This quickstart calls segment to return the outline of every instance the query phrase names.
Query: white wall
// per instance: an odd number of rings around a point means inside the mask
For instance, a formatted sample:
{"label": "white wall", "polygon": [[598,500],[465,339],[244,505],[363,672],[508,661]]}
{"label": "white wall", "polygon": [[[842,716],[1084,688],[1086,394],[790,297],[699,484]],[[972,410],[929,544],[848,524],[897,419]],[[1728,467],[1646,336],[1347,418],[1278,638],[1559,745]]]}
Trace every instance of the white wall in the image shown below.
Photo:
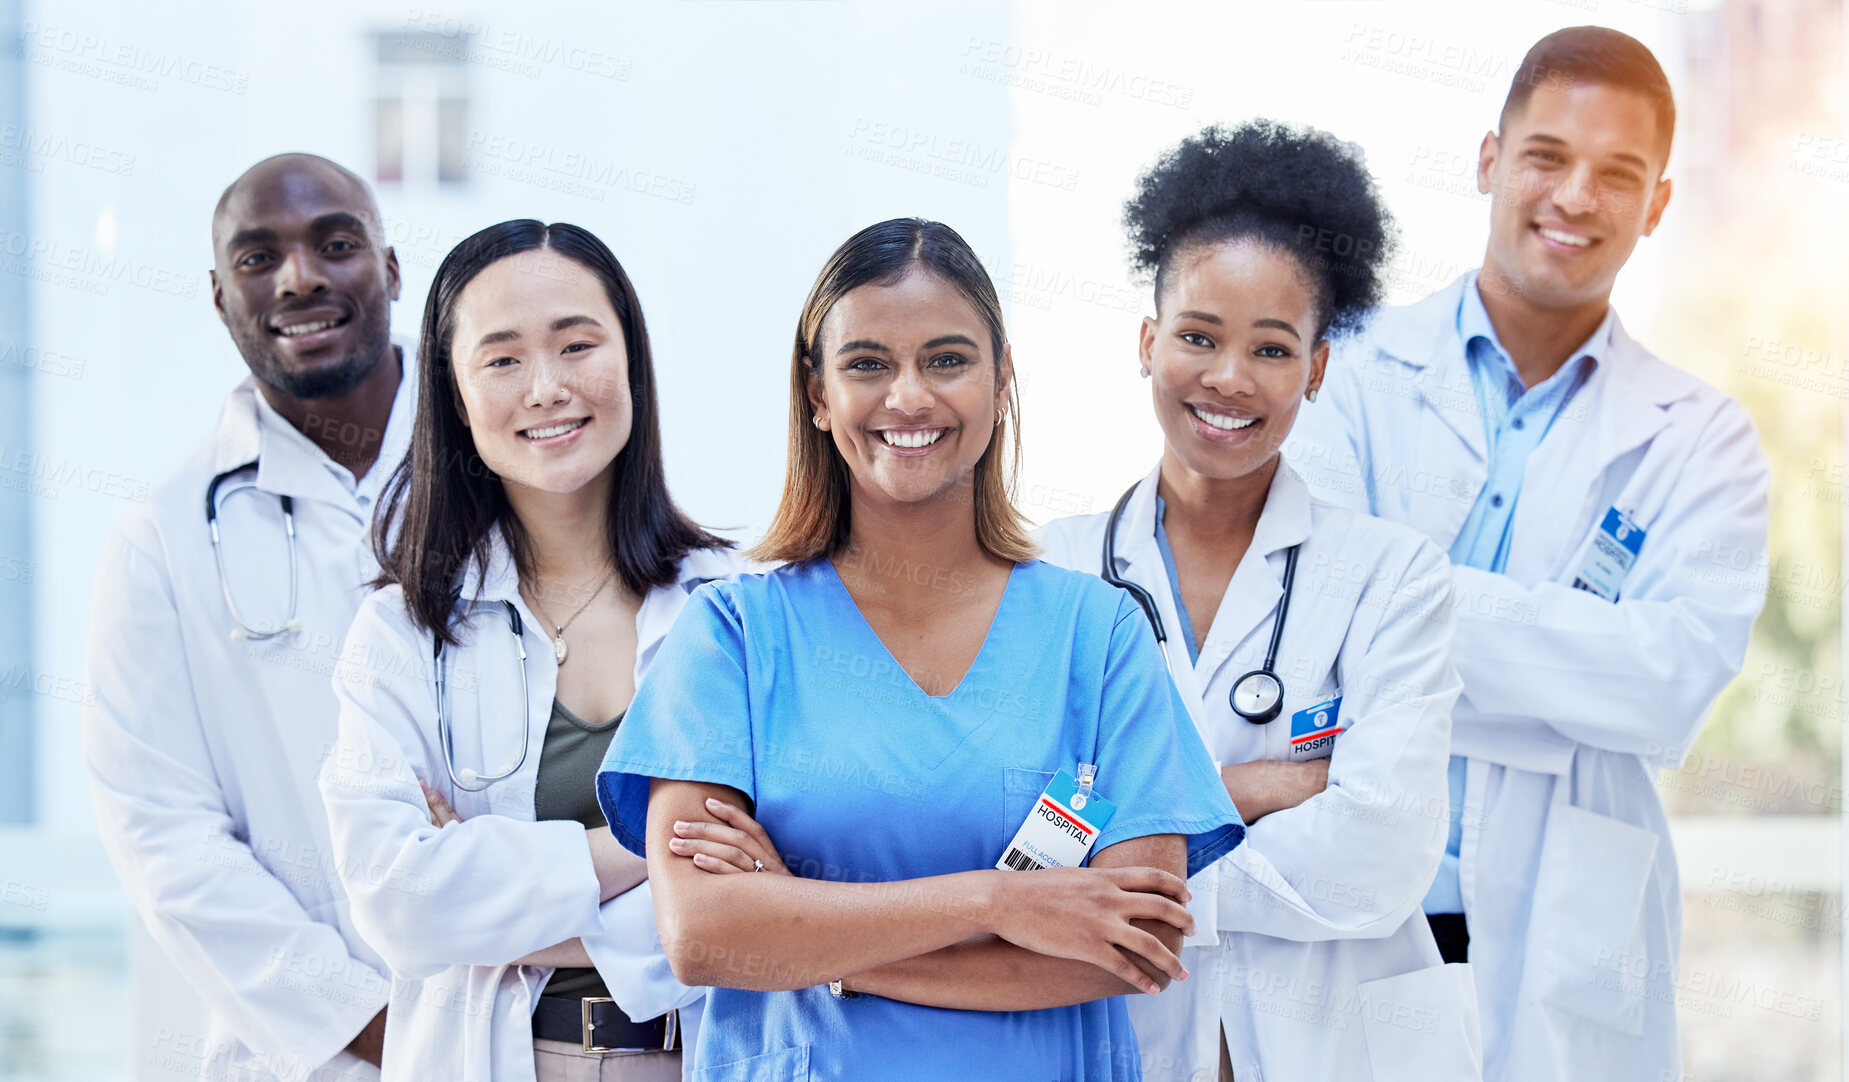
{"label": "white wall", "polygon": [[[115,262],[129,277],[77,273],[36,287],[37,341],[85,361],[81,378],[42,376],[34,390],[41,456],[85,468],[105,492],[58,484],[37,504],[39,669],[79,682],[92,576],[103,536],[125,505],[113,492],[140,492],[213,428],[225,393],[246,371],[209,304],[209,216],[221,188],[256,159],[285,150],[312,150],[371,174],[372,31],[474,24],[484,62],[469,64],[477,169],[464,190],[379,188],[407,279],[393,326],[414,339],[429,279],[448,248],[475,229],[513,216],[572,221],[598,232],[620,256],[638,286],[655,345],[671,482],[680,501],[703,522],[755,532],[767,522],[781,483],[789,345],[801,300],[826,255],[855,229],[884,217],[915,213],[951,222],[994,259],[1008,253],[1006,183],[949,183],[851,154],[895,126],[1005,151],[1011,132],[1004,87],[948,77],[966,35],[1005,35],[1007,9],[977,2],[915,8],[831,3],[582,5],[559,2],[389,9],[345,0],[317,4],[311,18],[258,4],[203,3],[182,19],[163,6],[88,2],[32,5],[32,126],[45,133],[113,149],[130,176],[49,160],[38,186],[35,218],[50,261]],[[40,823],[50,831],[92,831],[78,752],[78,703],[49,697],[40,710]],[[571,68],[579,45],[609,53],[608,76]],[[580,159],[605,178],[584,194],[548,186],[581,184]],[[523,162],[538,182],[507,178]]]}
{"label": "white wall", "polygon": [[[912,213],[950,222],[982,253],[1007,298],[1025,416],[1024,505],[1038,519],[1102,507],[1155,460],[1160,438],[1134,370],[1134,334],[1149,297],[1128,277],[1119,214],[1134,177],[1165,147],[1206,123],[1266,116],[1318,125],[1362,144],[1407,237],[1393,299],[1410,300],[1476,263],[1488,210],[1471,183],[1470,163],[1526,45],[1556,26],[1594,20],[1627,30],[1667,54],[1674,40],[1652,4],[1303,3],[1283,5],[929,2],[452,3],[442,8],[326,0],[307,11],[224,1],[178,7],[97,0],[38,0],[27,6],[31,128],[68,148],[37,161],[33,236],[46,277],[35,285],[33,343],[82,367],[39,374],[33,397],[41,459],[80,480],[47,484],[36,506],[38,669],[70,684],[80,682],[91,578],[104,534],[131,498],[208,433],[243,366],[210,308],[208,217],[220,189],[252,161],[283,150],[314,150],[370,173],[372,31],[477,23],[477,62],[469,65],[477,166],[466,189],[381,188],[407,281],[394,325],[412,337],[430,276],[450,245],[478,227],[512,216],[574,221],[604,236],[635,278],[654,337],[670,475],[677,497],[702,522],[752,535],[769,519],[781,479],[788,351],[799,304],[823,258],[852,231],[880,218]],[[55,694],[39,704],[39,821],[47,836],[94,834],[78,750],[78,704]],[[138,967],[142,1028],[189,1017],[188,991],[162,966]],[[1652,242],[1644,243],[1617,297],[1633,326],[1647,325],[1655,291]],[[587,158],[670,197],[594,179],[587,195],[573,163]],[[607,53],[617,74],[581,72],[554,46]],[[507,175],[527,155],[537,155],[532,181]],[[95,848],[72,844],[72,860],[95,862]],[[1690,227],[1671,214],[1663,236]]]}

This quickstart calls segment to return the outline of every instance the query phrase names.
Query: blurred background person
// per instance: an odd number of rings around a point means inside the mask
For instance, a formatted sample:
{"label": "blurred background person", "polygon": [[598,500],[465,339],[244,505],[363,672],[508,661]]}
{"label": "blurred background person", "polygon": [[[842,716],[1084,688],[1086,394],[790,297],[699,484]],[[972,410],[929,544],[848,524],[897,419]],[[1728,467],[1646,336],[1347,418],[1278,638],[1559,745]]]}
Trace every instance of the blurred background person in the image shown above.
{"label": "blurred background person", "polygon": [[[1518,67],[1498,123],[1479,146],[1477,188],[1493,197],[1483,265],[1418,304],[1382,311],[1331,361],[1327,397],[1304,416],[1306,474],[1333,499],[1416,528],[1450,551],[1459,601],[1456,662],[1463,679],[1448,774],[1451,817],[1444,860],[1423,905],[1447,959],[1471,962],[1482,1008],[1486,1077],[1497,1081],[1677,1077],[1682,1057],[1676,1021],[1682,890],[1653,771],[1683,761],[1715,696],[1738,672],[1765,595],[1768,469],[1749,413],[1729,396],[1652,354],[1626,332],[1610,302],[1613,284],[1641,238],[1656,230],[1672,195],[1665,173],[1676,118],[1670,86],[1654,56],[1636,39],[1609,29],[1576,26],[1541,38]],[[1717,574],[1712,552],[1740,553],[1744,572]]]}
{"label": "blurred background person", "polygon": [[315,775],[334,736],[337,706],[328,683],[342,639],[376,570],[366,542],[374,504],[408,441],[416,397],[411,366],[390,339],[390,304],[399,294],[399,268],[370,189],[349,170],[323,158],[292,153],[260,161],[225,190],[213,219],[213,304],[251,373],[228,397],[217,430],[124,516],[109,538],[93,595],[87,676],[97,693],[84,712],[84,748],[101,836],[142,920],[204,1001],[212,1022],[197,1069],[202,1077],[376,1079],[388,983],[381,957],[359,936],[336,868]]}

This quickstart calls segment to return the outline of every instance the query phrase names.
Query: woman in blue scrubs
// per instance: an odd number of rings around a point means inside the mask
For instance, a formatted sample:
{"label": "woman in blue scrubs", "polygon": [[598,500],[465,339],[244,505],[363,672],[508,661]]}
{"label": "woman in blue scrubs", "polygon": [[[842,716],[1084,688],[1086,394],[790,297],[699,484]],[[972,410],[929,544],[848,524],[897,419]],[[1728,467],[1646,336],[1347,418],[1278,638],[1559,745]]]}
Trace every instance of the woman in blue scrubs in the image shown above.
{"label": "woman in blue scrubs", "polygon": [[[790,455],[784,498],[757,555],[783,567],[698,590],[666,639],[605,760],[598,793],[616,836],[648,860],[664,949],[683,982],[715,985],[699,1045],[695,1079],[1140,1078],[1135,1042],[1121,997],[1186,977],[1175,953],[1188,930],[1186,875],[1237,846],[1244,830],[1133,601],[1093,577],[1038,562],[1023,519],[1009,502],[1016,406],[1010,357],[994,287],[962,237],[939,223],[902,218],[863,229],[833,254],[807,300],[793,348]],[[1036,812],[1090,838],[1089,866],[1049,867],[1026,876],[997,868],[1006,851],[1023,867],[1015,832]],[[1044,790],[1092,770],[1090,800],[1077,817],[1045,811]],[[722,855],[743,853],[761,874],[719,874]]]}

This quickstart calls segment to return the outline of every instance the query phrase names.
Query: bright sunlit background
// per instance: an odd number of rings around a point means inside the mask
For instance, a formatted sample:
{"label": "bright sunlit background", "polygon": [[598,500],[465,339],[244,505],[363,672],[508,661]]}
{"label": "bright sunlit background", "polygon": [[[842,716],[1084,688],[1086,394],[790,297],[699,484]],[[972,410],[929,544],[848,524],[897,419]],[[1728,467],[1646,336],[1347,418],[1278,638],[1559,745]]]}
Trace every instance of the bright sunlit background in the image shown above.
{"label": "bright sunlit background", "polygon": [[246,372],[209,303],[209,215],[221,188],[256,159],[285,150],[313,150],[374,181],[407,279],[394,326],[411,338],[434,266],[468,232],[507,217],[573,221],[608,240],[637,282],[655,342],[670,476],[678,499],[704,522],[749,537],[768,522],[781,478],[790,340],[800,302],[827,253],[861,225],[918,214],[956,226],[983,256],[1007,303],[1025,414],[1022,503],[1037,520],[1106,508],[1161,447],[1132,350],[1148,293],[1129,280],[1118,214],[1133,179],[1161,149],[1205,124],[1264,116],[1322,127],[1363,146],[1405,238],[1391,275],[1396,303],[1437,290],[1478,261],[1489,209],[1473,185],[1474,154],[1529,43],[1547,31],[1588,21],[1618,27],[1652,46],[1672,78],[1680,106],[1669,213],[1621,278],[1616,302],[1631,331],[1667,358],[1738,396],[1755,415],[1774,469],[1771,595],[1748,658],[1687,764],[1661,778],[1682,860],[1687,913],[1681,1004],[1688,1079],[1838,1079],[1842,1066],[1841,575],[1849,163],[1842,0],[1623,0],[1137,4],[687,0],[613,4],[439,0],[422,7],[326,0],[307,10],[255,4],[0,0],[0,1079],[171,1079],[156,1034],[200,1033],[190,993],[139,929],[98,846],[78,748],[86,616],[101,539],[126,506],[214,427],[225,393]]}

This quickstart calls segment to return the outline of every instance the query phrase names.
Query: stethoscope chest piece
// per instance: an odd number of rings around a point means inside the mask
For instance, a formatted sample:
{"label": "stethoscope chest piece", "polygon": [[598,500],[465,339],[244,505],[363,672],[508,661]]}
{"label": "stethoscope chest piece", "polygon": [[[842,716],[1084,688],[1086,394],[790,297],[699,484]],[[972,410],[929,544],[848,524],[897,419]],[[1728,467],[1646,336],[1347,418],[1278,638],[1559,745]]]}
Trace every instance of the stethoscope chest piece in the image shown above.
{"label": "stethoscope chest piece", "polygon": [[1265,724],[1275,719],[1281,711],[1283,692],[1281,681],[1277,675],[1268,669],[1258,669],[1246,673],[1235,682],[1229,695],[1230,704],[1234,712],[1246,721],[1255,724]]}
{"label": "stethoscope chest piece", "polygon": [[1264,662],[1260,668],[1244,673],[1234,684],[1228,695],[1230,705],[1235,715],[1252,724],[1267,724],[1280,715],[1284,697],[1283,685],[1275,670],[1282,635],[1293,591],[1299,551],[1299,546],[1293,546],[1286,552],[1286,563],[1278,609]]}
{"label": "stethoscope chest piece", "polygon": [[[1266,724],[1279,716],[1284,698],[1282,682],[1275,670],[1282,635],[1293,591],[1300,545],[1292,545],[1287,549],[1280,601],[1263,665],[1242,675],[1234,684],[1228,697],[1235,715],[1252,724]],[[1130,593],[1145,614],[1166,657],[1167,636],[1153,596],[1141,586],[1122,577],[1115,566],[1115,540],[1117,524],[1137,487],[1133,484],[1118,500],[1107,520],[1103,544],[1101,576],[1105,581]]]}

